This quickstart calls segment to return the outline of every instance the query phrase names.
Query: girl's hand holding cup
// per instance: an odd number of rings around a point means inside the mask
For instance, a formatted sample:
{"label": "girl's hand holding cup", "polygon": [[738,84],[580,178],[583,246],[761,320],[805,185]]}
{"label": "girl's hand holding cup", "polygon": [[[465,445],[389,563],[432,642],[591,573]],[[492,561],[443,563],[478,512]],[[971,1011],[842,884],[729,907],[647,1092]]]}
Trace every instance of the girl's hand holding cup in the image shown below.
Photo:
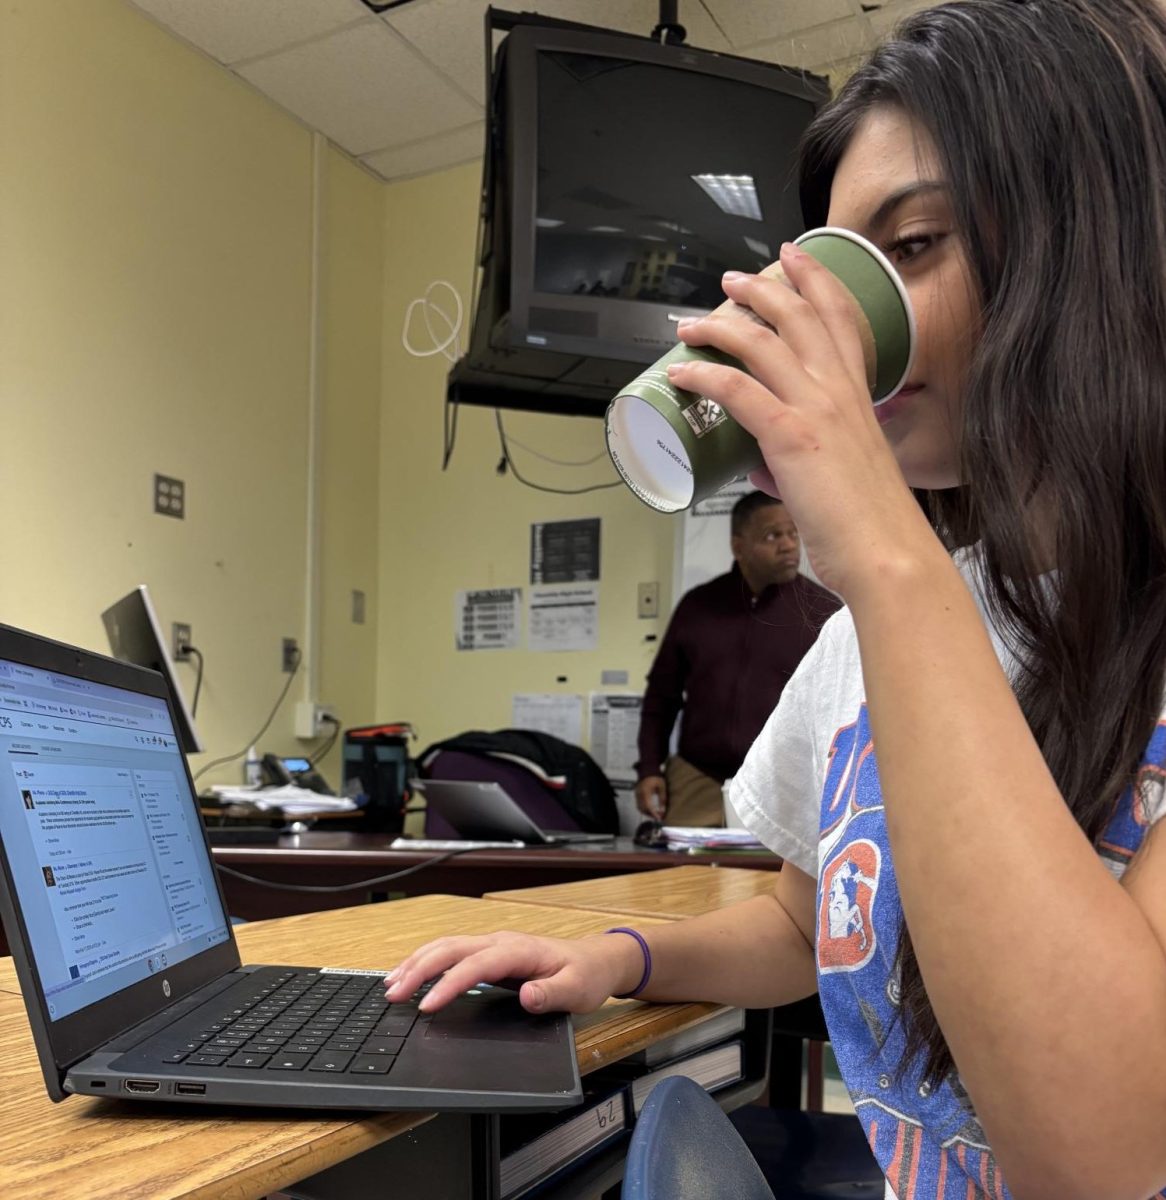
{"label": "girl's hand holding cup", "polygon": [[756,486],[782,498],[797,523],[816,575],[845,598],[866,568],[917,535],[930,533],[880,430],[873,410],[906,383],[914,355],[915,325],[906,288],[885,255],[863,238],[847,230],[820,228],[785,246],[778,263],[757,275],[728,272],[723,283],[729,301],[707,317],[680,322],[681,344],[629,385],[614,399],[607,417],[608,445],[617,468],[639,497],[662,511],[678,511],[747,473]]}

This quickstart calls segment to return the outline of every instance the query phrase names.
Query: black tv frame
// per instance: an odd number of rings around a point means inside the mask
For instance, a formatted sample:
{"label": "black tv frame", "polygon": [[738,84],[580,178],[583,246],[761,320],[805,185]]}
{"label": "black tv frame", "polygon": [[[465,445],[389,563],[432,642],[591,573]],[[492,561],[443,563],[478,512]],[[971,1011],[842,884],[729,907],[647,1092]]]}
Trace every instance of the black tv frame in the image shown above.
{"label": "black tv frame", "polygon": [[[725,54],[572,22],[488,8],[486,15],[487,121],[480,199],[477,263],[481,270],[468,349],[448,374],[447,401],[602,418],[613,394],[675,342],[673,317],[702,312],[648,301],[602,301],[609,312],[615,303],[634,328],[638,342],[562,337],[543,347],[526,344],[528,312],[541,299],[528,287],[533,275],[537,124],[535,66],[539,50],[560,50],[636,59],[764,87],[821,105],[830,97],[825,77]],[[575,297],[547,296],[540,303],[567,308]],[[508,35],[494,54],[496,35]],[[517,50],[517,69],[508,42]]]}

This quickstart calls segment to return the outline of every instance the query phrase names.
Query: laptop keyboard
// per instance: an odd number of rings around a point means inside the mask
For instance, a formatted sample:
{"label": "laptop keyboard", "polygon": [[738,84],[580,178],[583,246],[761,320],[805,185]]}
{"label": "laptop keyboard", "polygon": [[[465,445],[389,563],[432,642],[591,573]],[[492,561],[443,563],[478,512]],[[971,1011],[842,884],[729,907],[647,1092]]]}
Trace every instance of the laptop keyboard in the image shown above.
{"label": "laptop keyboard", "polygon": [[387,1075],[419,1014],[417,1004],[428,984],[404,1002],[386,1003],[382,976],[283,971],[268,973],[251,988],[233,988],[230,997],[231,1008],[170,1044],[158,1037],[151,1045],[161,1062],[198,1067],[231,1067],[262,1071],[343,1073],[366,1075]]}

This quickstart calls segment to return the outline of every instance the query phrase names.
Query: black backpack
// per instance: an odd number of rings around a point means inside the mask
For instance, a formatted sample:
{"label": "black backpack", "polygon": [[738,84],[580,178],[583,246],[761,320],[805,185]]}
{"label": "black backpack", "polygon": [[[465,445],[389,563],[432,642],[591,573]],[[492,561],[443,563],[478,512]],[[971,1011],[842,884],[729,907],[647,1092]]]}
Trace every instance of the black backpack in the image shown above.
{"label": "black backpack", "polygon": [[612,785],[594,759],[582,748],[542,732],[517,729],[504,729],[493,732],[469,731],[427,747],[418,757],[417,761],[423,774],[431,758],[440,751],[447,750],[490,757],[497,756],[526,767],[538,778],[543,778],[565,810],[583,831],[616,834],[619,830],[619,819]]}

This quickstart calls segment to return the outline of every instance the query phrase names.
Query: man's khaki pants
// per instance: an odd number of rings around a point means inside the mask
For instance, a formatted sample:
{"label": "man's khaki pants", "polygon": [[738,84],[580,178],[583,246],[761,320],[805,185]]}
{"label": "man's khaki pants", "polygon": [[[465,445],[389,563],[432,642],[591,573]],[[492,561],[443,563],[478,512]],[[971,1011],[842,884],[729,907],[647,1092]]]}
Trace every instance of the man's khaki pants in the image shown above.
{"label": "man's khaki pants", "polygon": [[725,823],[722,784],[699,770],[679,756],[675,755],[666,760],[664,775],[668,793],[668,807],[664,822],[669,825],[688,826],[723,827]]}

